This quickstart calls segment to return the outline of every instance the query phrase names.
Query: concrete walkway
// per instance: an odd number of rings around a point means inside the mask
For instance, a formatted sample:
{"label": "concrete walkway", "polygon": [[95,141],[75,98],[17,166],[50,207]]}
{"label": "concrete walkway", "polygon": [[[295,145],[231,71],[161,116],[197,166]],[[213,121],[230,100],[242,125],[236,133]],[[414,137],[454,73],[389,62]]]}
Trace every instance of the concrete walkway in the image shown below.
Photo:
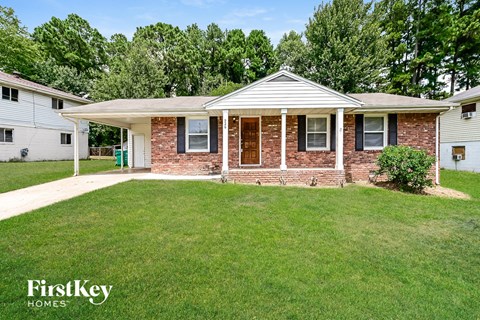
{"label": "concrete walkway", "polygon": [[126,181],[133,179],[144,174],[127,174],[121,175],[100,174],[96,175],[89,175],[67,178],[33,186],[0,194],[0,220],[6,219],[24,213],[53,204],[57,202],[69,199],[91,191],[107,187]]}
{"label": "concrete walkway", "polygon": [[135,179],[136,180],[205,180],[220,179],[220,176],[175,176],[147,173],[126,173],[124,174],[94,174],[67,178],[25,188],[4,193],[0,193],[0,220],[2,220],[34,210],[93,191],[114,185],[123,182]]}

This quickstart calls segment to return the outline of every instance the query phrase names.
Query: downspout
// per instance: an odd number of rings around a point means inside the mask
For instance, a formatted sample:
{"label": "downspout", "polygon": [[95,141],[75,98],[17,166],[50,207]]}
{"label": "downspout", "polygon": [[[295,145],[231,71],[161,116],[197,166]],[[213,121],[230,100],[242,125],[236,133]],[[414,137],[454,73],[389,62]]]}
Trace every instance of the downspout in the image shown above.
{"label": "downspout", "polygon": [[453,109],[452,105],[451,107],[450,105],[449,110],[439,113],[436,117],[436,129],[435,140],[436,144],[435,149],[435,183],[436,185],[440,185],[440,162],[439,158],[440,140],[439,133],[440,135],[440,116]]}

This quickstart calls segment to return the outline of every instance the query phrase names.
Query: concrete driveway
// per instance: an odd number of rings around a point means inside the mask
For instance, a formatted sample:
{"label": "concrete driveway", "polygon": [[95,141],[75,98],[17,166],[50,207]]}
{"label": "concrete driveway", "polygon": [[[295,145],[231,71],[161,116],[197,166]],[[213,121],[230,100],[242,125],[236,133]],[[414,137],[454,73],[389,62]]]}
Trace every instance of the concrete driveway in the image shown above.
{"label": "concrete driveway", "polygon": [[0,220],[6,219],[24,213],[53,204],[57,202],[69,199],[91,191],[107,187],[123,182],[140,178],[146,175],[145,173],[133,173],[129,174],[101,174],[80,176],[68,178],[29,187],[0,194]]}

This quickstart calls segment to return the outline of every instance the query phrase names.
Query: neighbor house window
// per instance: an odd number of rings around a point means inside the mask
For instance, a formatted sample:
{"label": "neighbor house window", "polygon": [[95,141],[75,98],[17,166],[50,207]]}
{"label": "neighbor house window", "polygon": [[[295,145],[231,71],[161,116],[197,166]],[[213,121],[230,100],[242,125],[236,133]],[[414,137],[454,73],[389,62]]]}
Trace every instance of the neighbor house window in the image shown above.
{"label": "neighbor house window", "polygon": [[13,129],[1,128],[0,129],[0,142],[13,142]]}
{"label": "neighbor house window", "polygon": [[453,146],[452,149],[452,155],[460,155],[462,156],[462,160],[464,160],[466,159],[466,155],[465,146]]}
{"label": "neighbor house window", "polygon": [[18,90],[13,88],[6,87],[2,87],[2,99],[12,101],[18,102]]}
{"label": "neighbor house window", "polygon": [[66,145],[70,145],[71,143],[72,134],[68,133],[61,133],[61,144]]}
{"label": "neighbor house window", "polygon": [[188,151],[209,151],[209,123],[208,118],[189,118],[187,124],[187,136],[188,142],[187,140]]}
{"label": "neighbor house window", "polygon": [[462,113],[472,112],[476,112],[476,103],[471,103],[473,104],[463,105],[462,108]]}
{"label": "neighbor house window", "polygon": [[328,117],[307,117],[306,139],[307,143],[307,150],[320,150],[328,148]]}
{"label": "neighbor house window", "polygon": [[364,149],[382,149],[386,144],[386,116],[364,116]]}
{"label": "neighbor house window", "polygon": [[64,103],[62,99],[52,98],[52,109],[54,109],[58,110],[63,109],[63,103]]}

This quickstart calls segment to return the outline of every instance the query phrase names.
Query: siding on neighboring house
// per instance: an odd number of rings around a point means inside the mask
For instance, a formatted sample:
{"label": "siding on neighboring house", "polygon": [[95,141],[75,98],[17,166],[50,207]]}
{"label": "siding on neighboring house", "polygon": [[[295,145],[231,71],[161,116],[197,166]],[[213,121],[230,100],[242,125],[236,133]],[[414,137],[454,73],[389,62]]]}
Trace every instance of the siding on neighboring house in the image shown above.
{"label": "siding on neighboring house", "polygon": [[[28,156],[22,159],[28,161],[57,160],[64,160],[73,159],[73,134],[72,136],[72,145],[61,145],[60,140],[61,133],[73,133],[73,123],[60,117],[52,108],[52,97],[48,95],[22,89],[18,89],[18,102],[6,100],[0,98],[0,128],[14,129],[13,139],[13,143],[0,142],[0,161],[8,161],[15,158],[20,158],[20,149],[29,148]],[[87,158],[89,154],[88,145],[88,134],[89,122],[81,120],[79,127],[79,138],[80,158]],[[79,106],[80,103],[64,99],[64,109]],[[17,88],[13,85],[0,83],[0,87],[4,86],[12,88]]]}
{"label": "siding on neighboring house", "polygon": [[480,141],[480,102],[477,102],[476,105],[477,111],[476,116],[470,119],[461,119],[462,107],[458,107],[454,109],[447,112],[440,117],[441,125],[441,133],[440,135],[441,139],[441,143],[455,142],[464,141]]}
{"label": "siding on neighboring house", "polygon": [[[442,168],[458,170],[473,171],[480,172],[480,102],[476,102],[476,116],[469,119],[461,119],[462,108],[461,106],[447,112],[440,117],[440,159],[441,157],[440,165]],[[453,160],[453,147],[465,147],[465,159],[457,161]]]}

